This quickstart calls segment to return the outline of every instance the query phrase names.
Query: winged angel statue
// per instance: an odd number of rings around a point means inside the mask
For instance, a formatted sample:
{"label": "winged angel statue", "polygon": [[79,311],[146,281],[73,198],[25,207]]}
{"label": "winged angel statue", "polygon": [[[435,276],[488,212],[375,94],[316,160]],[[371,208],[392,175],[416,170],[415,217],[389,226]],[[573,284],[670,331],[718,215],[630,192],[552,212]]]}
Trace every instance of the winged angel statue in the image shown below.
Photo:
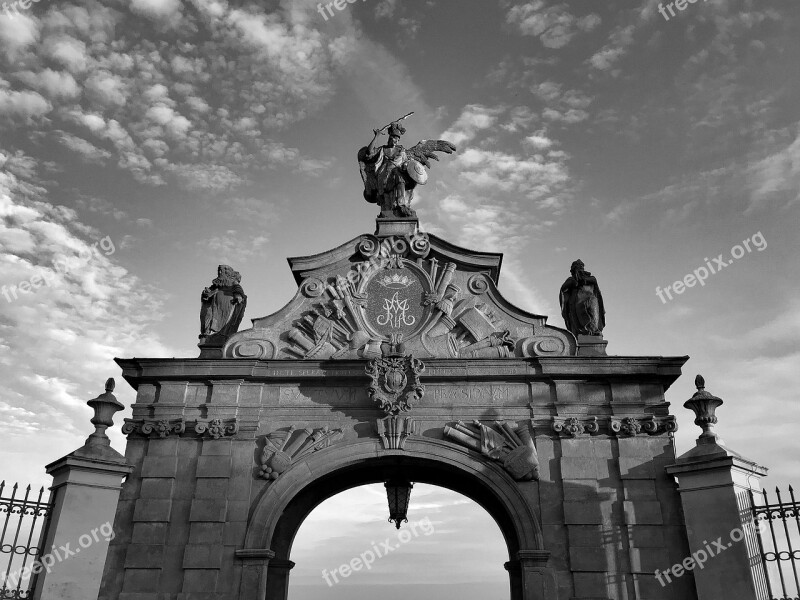
{"label": "winged angel statue", "polygon": [[[454,144],[444,140],[422,140],[414,147],[407,149],[398,143],[406,130],[400,122],[414,113],[410,113],[380,129],[373,129],[374,136],[370,144],[359,151],[358,156],[360,170],[365,189],[364,194],[365,201],[381,205],[381,217],[412,217],[417,215],[410,207],[416,185],[424,185],[427,181],[428,175],[426,167],[430,167],[430,159],[439,161],[436,151],[451,154],[457,150]],[[378,145],[378,137],[388,130],[388,142],[384,145]]]}

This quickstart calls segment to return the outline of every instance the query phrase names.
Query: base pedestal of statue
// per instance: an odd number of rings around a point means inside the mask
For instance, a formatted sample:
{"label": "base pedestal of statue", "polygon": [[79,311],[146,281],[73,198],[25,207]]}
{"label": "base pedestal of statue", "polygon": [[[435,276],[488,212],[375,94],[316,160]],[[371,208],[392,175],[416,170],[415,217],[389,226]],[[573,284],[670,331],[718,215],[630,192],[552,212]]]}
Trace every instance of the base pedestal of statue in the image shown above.
{"label": "base pedestal of statue", "polygon": [[206,359],[215,359],[224,357],[222,351],[227,338],[225,336],[214,335],[204,338],[201,337],[198,346],[200,349],[200,356],[197,358]]}
{"label": "base pedestal of statue", "polygon": [[378,217],[376,220],[376,231],[375,236],[380,237],[415,235],[419,230],[419,223],[417,217]]}
{"label": "base pedestal of statue", "polygon": [[577,356],[607,356],[606,347],[608,342],[604,340],[603,335],[598,335],[594,336],[590,335],[577,335],[578,349]]}

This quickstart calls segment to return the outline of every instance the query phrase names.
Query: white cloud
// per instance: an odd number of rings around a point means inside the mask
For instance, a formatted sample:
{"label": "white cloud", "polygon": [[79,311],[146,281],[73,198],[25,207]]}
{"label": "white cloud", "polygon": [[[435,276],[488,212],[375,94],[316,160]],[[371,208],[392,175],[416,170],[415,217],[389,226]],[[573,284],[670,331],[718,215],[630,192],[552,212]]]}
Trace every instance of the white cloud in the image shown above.
{"label": "white cloud", "polygon": [[488,130],[494,126],[498,118],[505,110],[503,107],[488,107],[477,104],[465,106],[457,121],[452,124],[448,130],[441,135],[441,139],[447,140],[458,146],[462,145],[473,140],[480,131]]}
{"label": "white cloud", "polygon": [[600,17],[593,13],[580,18],[575,17],[569,10],[566,3],[549,5],[543,0],[533,0],[533,1],[515,5],[510,8],[506,16],[507,23],[518,30],[522,35],[537,36],[545,47],[557,49],[566,46],[579,31],[588,32],[597,27],[601,22]]}

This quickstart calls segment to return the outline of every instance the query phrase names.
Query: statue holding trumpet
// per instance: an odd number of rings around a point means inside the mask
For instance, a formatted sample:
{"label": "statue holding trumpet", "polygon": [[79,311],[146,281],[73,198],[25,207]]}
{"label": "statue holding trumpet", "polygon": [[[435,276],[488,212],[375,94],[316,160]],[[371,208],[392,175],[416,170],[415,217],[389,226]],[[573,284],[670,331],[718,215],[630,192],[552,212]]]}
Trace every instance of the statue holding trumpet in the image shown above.
{"label": "statue holding trumpet", "polygon": [[[400,144],[400,137],[407,131],[401,122],[415,113],[411,112],[379,129],[373,129],[374,136],[369,145],[361,148],[358,154],[358,160],[364,187],[364,197],[367,202],[378,204],[381,208],[381,217],[415,217],[417,213],[410,207],[416,185],[423,185],[427,182],[428,174],[426,168],[430,167],[430,159],[439,160],[435,152],[453,153],[457,148],[451,143],[444,140],[423,140],[408,150]],[[378,138],[388,132],[388,142],[383,145],[378,145]]]}

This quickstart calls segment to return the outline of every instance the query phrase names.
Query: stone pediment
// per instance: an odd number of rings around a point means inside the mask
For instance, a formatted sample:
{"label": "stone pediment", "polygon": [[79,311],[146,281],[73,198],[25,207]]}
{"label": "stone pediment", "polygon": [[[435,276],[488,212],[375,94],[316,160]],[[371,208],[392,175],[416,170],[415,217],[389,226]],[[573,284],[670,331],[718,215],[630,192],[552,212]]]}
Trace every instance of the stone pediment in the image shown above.
{"label": "stone pediment", "polygon": [[544,356],[572,356],[576,354],[576,340],[569,331],[546,325],[547,317],[529,313],[514,306],[502,297],[497,288],[503,254],[470,251],[419,231],[413,219],[380,225],[376,235],[362,235],[332,250],[312,256],[288,259],[298,285],[298,293],[285,307],[272,315],[253,320],[253,328],[238,333],[229,338],[223,349],[224,358],[277,359],[372,359],[390,351],[401,351],[419,358],[494,358]]}

